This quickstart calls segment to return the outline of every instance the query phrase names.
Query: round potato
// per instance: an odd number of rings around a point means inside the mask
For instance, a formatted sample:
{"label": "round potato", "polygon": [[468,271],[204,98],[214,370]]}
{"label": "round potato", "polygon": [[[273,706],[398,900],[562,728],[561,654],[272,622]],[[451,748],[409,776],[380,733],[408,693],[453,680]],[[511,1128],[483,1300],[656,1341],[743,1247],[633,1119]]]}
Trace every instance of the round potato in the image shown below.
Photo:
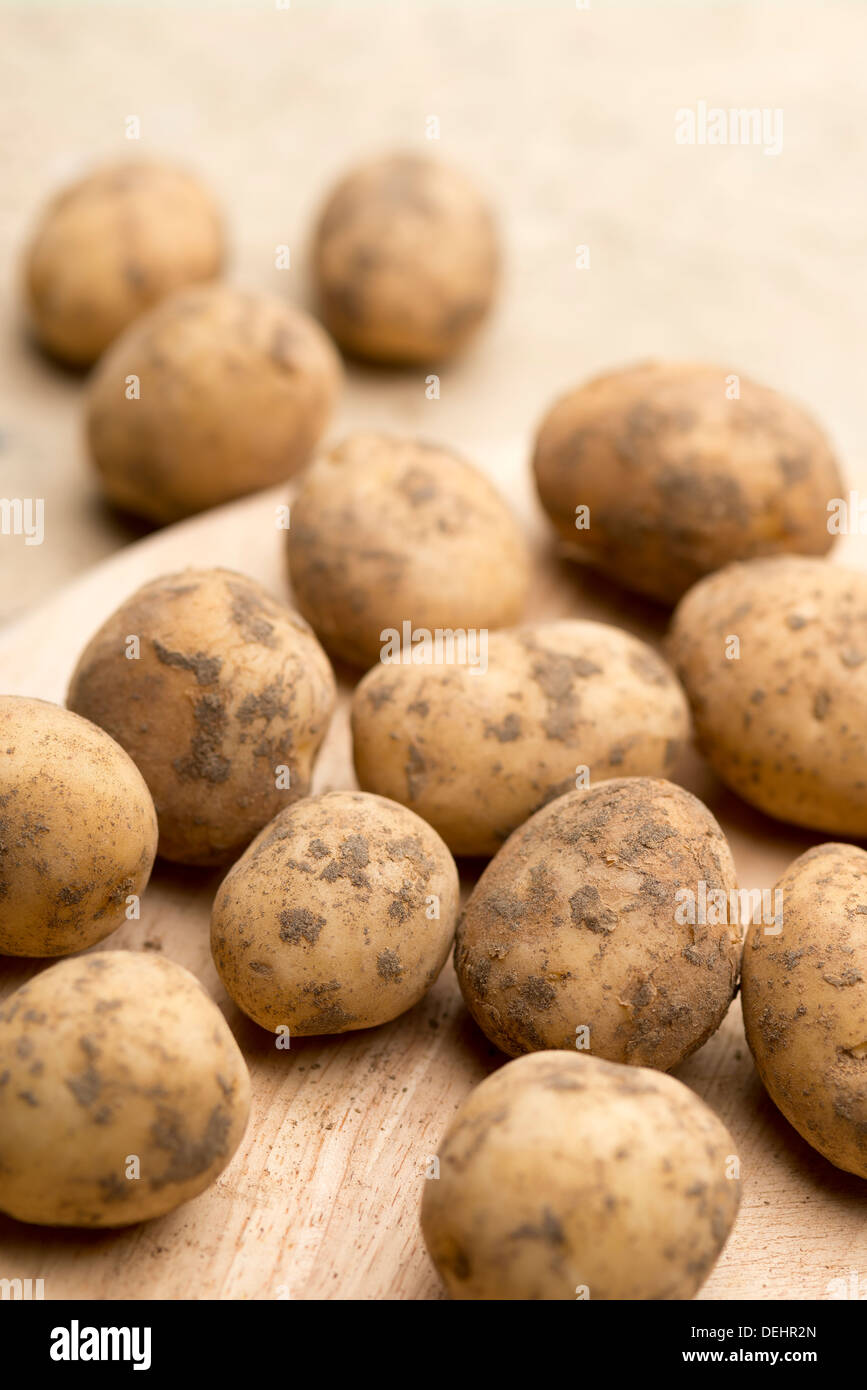
{"label": "round potato", "polygon": [[205,1190],[225,1168],[243,1137],[249,1112],[250,1086],[246,1064],[220,1011],[189,972],[165,958],[125,951],[108,951],[58,963],[18,989],[0,1010],[0,1210],[20,1220],[45,1225],[100,1227],[125,1225],[165,1214]]}
{"label": "round potato", "polygon": [[265,828],[226,877],[217,894],[212,915],[211,948],[220,977],[234,1002],[259,1025],[276,1033],[286,1028],[294,1036],[340,1033],[386,1023],[417,1003],[439,975],[452,943],[458,904],[458,874],[447,848],[427,824],[402,806],[365,793],[338,791],[306,799],[287,809]]}
{"label": "round potato", "polygon": [[57,194],[42,213],[26,254],[25,283],[27,302],[35,333],[45,350],[73,365],[90,365],[135,318],[170,293],[185,286],[214,279],[220,272],[224,254],[222,219],[210,193],[188,172],[159,161],[128,161],[98,169]]}
{"label": "round potato", "polygon": [[157,823],[152,799],[141,774],[121,746],[87,720],[43,700],[0,695],[0,953],[18,956],[57,956],[83,950],[111,934],[125,919],[130,897],[140,897],[148,881],[156,853]]}
{"label": "round potato", "polygon": [[335,349],[319,325],[303,312],[270,298],[220,285],[179,291],[140,319],[121,336],[99,364],[88,391],[86,425],[91,455],[106,496],[113,504],[159,523],[170,522],[288,478],[305,463],[326,425],[340,387],[341,371]]}
{"label": "round potato", "polygon": [[835,1166],[867,1179],[867,853],[851,844],[825,844],[812,849],[794,861],[776,886],[782,905],[782,930],[770,930],[763,924],[751,925],[744,948],[742,990],[746,1037],[763,1083],[775,1104],[804,1139]]}
{"label": "round potato", "polygon": [[394,364],[423,363],[449,358],[464,348],[490,310],[499,277],[499,251],[493,216],[475,188],[463,174],[430,158],[409,153],[382,157],[353,170],[334,188],[319,218],[314,238],[313,263],[323,315],[337,342],[354,355]]}
{"label": "round potato", "polygon": [[709,811],[689,792],[662,779],[614,779],[556,799],[516,830],[482,875],[458,923],[454,961],[467,1008],[490,1040],[508,1054],[555,1048],[579,1048],[609,1060],[668,1070],[700,1047],[722,1023],[737,985],[740,950],[740,909],[733,860],[722,831]]}
{"label": "round potato", "polygon": [[421,441],[359,432],[313,463],[300,482],[287,534],[290,575],[296,602],[329,651],[356,666],[369,667],[379,660],[382,652],[415,631],[428,635],[447,630],[474,634],[520,620],[530,579],[527,544],[507,505],[482,473],[443,447]]}
{"label": "round potato", "polygon": [[228,570],[190,570],[151,581],[120,606],[88,643],[72,676],[67,697],[69,707],[104,728],[126,749],[141,771],[154,798],[159,824],[159,853],[167,859],[198,865],[224,864],[236,857],[263,825],[288,804],[308,794],[313,763],[326,731],[335,702],[335,682],[328,660],[305,622],[251,579]]}
{"label": "round potato", "polygon": [[668,648],[691,702],[699,746],[721,779],[748,802],[777,818],[828,832],[864,837],[867,831],[867,574],[806,558],[779,557],[732,566],[704,580],[686,595],[674,614]]}
{"label": "round potato", "polygon": [[[649,362],[599,377],[556,402],[543,420],[535,443],[534,466],[541,502],[574,555],[624,585],[666,603],[674,603],[696,580],[732,561],[782,552],[824,555],[833,543],[827,527],[827,504],[843,487],[835,459],[825,435],[800,407],[773,391],[715,366]],[[739,379],[739,398],[731,399],[732,383]]]}
{"label": "round potato", "polygon": [[507,1064],[480,1084],[460,1107],[439,1148],[440,1176],[425,1183],[421,1219],[426,1246],[452,1298],[464,1300],[678,1300],[691,1298],[709,1274],[735,1221],[739,1202],[738,1164],[732,1137],[710,1109],[681,1082],[645,1068],[625,1068],[574,1053],[542,1052]]}
{"label": "round potato", "polygon": [[538,807],[576,787],[576,776],[591,776],[594,782],[615,776],[662,776],[671,771],[690,734],[687,700],[672,672],[650,647],[619,629],[591,621],[567,620],[490,634],[484,666],[379,665],[365,675],[353,698],[352,723],[355,766],[361,787],[404,803],[435,827],[455,855],[491,855]]}

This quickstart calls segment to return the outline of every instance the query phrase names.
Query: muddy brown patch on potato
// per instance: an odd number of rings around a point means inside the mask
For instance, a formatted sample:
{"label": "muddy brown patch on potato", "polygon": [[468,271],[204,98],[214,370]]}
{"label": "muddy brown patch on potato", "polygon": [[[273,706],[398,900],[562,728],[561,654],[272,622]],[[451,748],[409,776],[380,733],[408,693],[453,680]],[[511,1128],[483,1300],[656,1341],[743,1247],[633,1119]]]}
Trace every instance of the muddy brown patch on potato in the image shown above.
{"label": "muddy brown patch on potato", "polygon": [[303,940],[312,945],[316,943],[327,920],[305,908],[283,909],[279,914],[279,920],[281,924],[279,935],[282,940],[288,943],[297,943]]}
{"label": "muddy brown patch on potato", "polygon": [[158,660],[164,665],[193,672],[200,687],[216,683],[219,679],[222,667],[222,659],[202,652],[190,655],[168,649],[154,637],[152,645]]}

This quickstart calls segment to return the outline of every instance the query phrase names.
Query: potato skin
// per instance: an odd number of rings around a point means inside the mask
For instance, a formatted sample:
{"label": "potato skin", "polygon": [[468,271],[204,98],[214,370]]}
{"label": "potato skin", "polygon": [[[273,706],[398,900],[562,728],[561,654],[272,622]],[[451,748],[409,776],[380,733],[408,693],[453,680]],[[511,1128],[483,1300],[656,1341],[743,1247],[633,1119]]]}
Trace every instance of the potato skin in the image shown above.
{"label": "potato skin", "polygon": [[577,1046],[579,1028],[589,1028],[589,1052],[607,1060],[668,1070],[700,1047],[721,1024],[736,989],[740,951],[739,926],[678,922],[681,890],[735,890],[735,869],[727,842],[710,812],[691,793],[662,779],[613,779],[553,800],[514,833],[483,873],[463,912],[456,934],[455,965],[461,990],[470,1012],[489,1039],[507,1054]]}
{"label": "potato skin", "polygon": [[[265,828],[223,881],[214,903],[211,933],[212,953],[223,984],[237,1006],[261,1026],[276,1033],[283,1025],[295,1036],[341,1033],[386,1023],[417,1003],[439,975],[451,948],[458,905],[458,881],[455,863],[435,831],[411,812],[387,800],[358,792],[339,791],[309,798],[289,807]],[[431,896],[439,899],[439,918],[426,916]]]}
{"label": "potato skin", "polygon": [[[58,963],[23,985],[0,1008],[0,1209],[16,1219],[43,1225],[106,1227],[125,1225],[162,1215],[204,1191],[227,1165],[243,1137],[249,1112],[250,1086],[247,1067],[224,1018],[192,974],[166,958],[126,951],[108,951]],[[133,1154],[140,1159],[140,1177],[126,1178],[127,1164]]]}
{"label": "potato skin", "polygon": [[[577,557],[625,586],[671,605],[699,578],[733,561],[782,552],[825,555],[833,542],[827,528],[827,501],[841,495],[842,481],[826,437],[802,408],[774,391],[740,376],[740,400],[726,398],[727,368],[706,365],[648,362],[598,377],[557,401],[545,416],[537,435],[533,463],[540,499],[558,531]],[[590,529],[576,530],[576,506],[590,507]]]}
{"label": "potato skin", "polygon": [[770,936],[760,923],[750,926],[744,950],[742,987],[745,1033],[759,1073],[772,1100],[803,1138],[835,1166],[867,1179],[867,853],[851,844],[823,844],[797,858],[776,885],[783,902],[782,933]]}
{"label": "potato skin", "polygon": [[431,158],[412,154],[392,154],[361,165],[344,177],[331,193],[319,217],[313,243],[313,264],[323,316],[335,339],[351,354],[391,364],[434,363],[462,351],[489,311],[497,289],[500,259],[494,217],[466,175]]}
{"label": "potato skin", "polygon": [[[691,702],[698,744],[720,778],[748,802],[778,819],[832,833],[864,837],[867,827],[867,574],[802,557],[778,557],[733,565],[701,582],[683,598],[673,617],[667,649]],[[740,639],[740,659],[726,657],[730,637]]]}
{"label": "potato skin", "polygon": [[102,729],[64,709],[42,700],[0,695],[0,954],[47,957],[81,951],[112,933],[125,919],[127,897],[143,893],[151,872],[157,845],[157,819],[149,790],[130,757]]}
{"label": "potato skin", "polygon": [[446,448],[417,440],[357,432],[314,463],[300,481],[287,534],[290,576],[296,603],[329,651],[354,665],[367,668],[379,661],[385,628],[401,631],[404,620],[432,632],[437,628],[498,628],[520,620],[529,584],[529,560],[525,538],[507,505],[482,473]]}
{"label": "potato skin", "polygon": [[221,215],[209,192],[189,172],[158,161],[125,161],[100,168],[60,192],[43,210],[25,256],[25,292],[34,330],[44,349],[71,364],[81,366],[93,363],[124,328],[166,295],[185,286],[217,277],[225,255]]}
{"label": "potato skin", "polygon": [[[156,579],[135,592],[102,626],[85,649],[70,680],[67,705],[108,731],[131,755],[152,792],[159,822],[159,853],[166,859],[207,866],[230,862],[280,809],[308,793],[313,763],[327,729],[335,701],[335,681],[329,662],[304,620],[248,577],[228,570],[190,570]],[[139,659],[125,657],[129,636],[140,639]],[[289,767],[289,787],[277,787],[278,767]]]}
{"label": "potato skin", "polygon": [[732,1137],[710,1109],[688,1088],[671,1077],[643,1068],[625,1068],[581,1054],[545,1051],[510,1062],[481,1083],[461,1106],[439,1147],[440,1177],[424,1183],[421,1219],[426,1246],[451,1297],[462,1300],[671,1300],[691,1298],[709,1274],[733,1225],[739,1204],[739,1180],[726,1175],[735,1152]]}
{"label": "potato skin", "polygon": [[[317,323],[306,314],[278,300],[222,285],[185,290],[170,297],[130,326],[101,361],[89,386],[86,415],[87,436],[92,459],[107,498],[115,505],[159,523],[171,522],[288,478],[304,464],[326,426],[338,392],[342,374],[335,348]],[[130,375],[140,379],[140,399],[126,399],[125,383]]]}
{"label": "potato skin", "polygon": [[361,788],[402,802],[431,823],[456,855],[492,855],[538,807],[576,787],[576,768],[587,765],[593,782],[616,776],[662,776],[670,770],[686,743],[690,725],[687,701],[672,671],[649,646],[619,629],[591,621],[567,620],[490,634],[486,673],[463,666],[376,665],[358,685],[351,707],[355,766]]}

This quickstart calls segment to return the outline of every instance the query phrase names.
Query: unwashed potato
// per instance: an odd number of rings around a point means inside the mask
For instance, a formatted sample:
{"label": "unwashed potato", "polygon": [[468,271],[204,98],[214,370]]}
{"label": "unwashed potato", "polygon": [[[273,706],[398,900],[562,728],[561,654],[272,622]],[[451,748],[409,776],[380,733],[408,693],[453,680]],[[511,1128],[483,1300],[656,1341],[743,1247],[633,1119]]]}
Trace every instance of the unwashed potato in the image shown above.
{"label": "unwashed potato", "polygon": [[189,570],[152,581],[132,595],[95,634],[81,655],[68,687],[67,705],[108,731],[134,759],[152,793],[159,821],[159,853],[166,859],[208,866],[230,862],[278,811],[309,792],[312,765],[326,731],[335,702],[335,682],[328,660],[305,621],[252,580],[230,570]]}
{"label": "unwashed potato", "polygon": [[379,660],[389,629],[403,636],[403,624],[432,634],[437,629],[479,630],[507,626],[521,619],[530,577],[527,544],[510,510],[485,475],[446,448],[418,440],[358,432],[312,464],[300,481],[287,534],[290,576],[297,604],[329,651],[355,665],[368,668]]}
{"label": "unwashed potato", "polygon": [[100,168],[60,192],[44,209],[27,250],[25,272],[27,304],[37,338],[48,351],[74,365],[87,365],[95,361],[114,338],[143,312],[177,288],[215,278],[220,273],[224,252],[222,218],[210,193],[190,173],[159,161],[126,161]]}
{"label": "unwashed potato", "polygon": [[574,788],[581,767],[596,781],[616,776],[663,776],[672,770],[690,734],[687,701],[673,673],[651,648],[622,630],[591,621],[568,620],[490,634],[486,670],[465,665],[436,666],[376,665],[357,686],[351,710],[355,766],[361,787],[404,803],[433,825],[456,855],[491,855],[538,807]]}
{"label": "unwashed potato", "polygon": [[574,1053],[543,1052],[511,1062],[481,1083],[459,1109],[439,1148],[440,1175],[425,1182],[421,1218],[426,1246],[452,1298],[464,1300],[673,1300],[692,1298],[718,1258],[737,1214],[740,1187],[733,1138],[709,1108],[681,1082],[645,1068],[625,1068]]}
{"label": "unwashed potato", "polygon": [[462,350],[488,313],[497,288],[500,261],[495,223],[488,207],[466,175],[431,158],[412,154],[397,154],[376,159],[353,170],[334,189],[321,212],[314,238],[313,261],[323,315],[336,340],[354,355],[396,364],[433,362],[450,357]]}
{"label": "unwashed potato", "polygon": [[123,748],[92,723],[43,700],[0,695],[0,953],[19,956],[58,956],[86,949],[114,931],[126,918],[128,899],[141,896],[148,881],[156,852],[157,826],[153,803],[142,776]]}
{"label": "unwashed potato", "polygon": [[745,1032],[760,1075],[774,1103],[809,1144],[836,1166],[867,1179],[867,853],[853,845],[825,844],[812,849],[794,861],[776,886],[782,902],[782,930],[778,932],[761,923],[751,925],[744,948],[742,985]]}
{"label": "unwashed potato", "polygon": [[[542,504],[575,556],[631,589],[672,604],[700,577],[735,560],[783,552],[824,555],[833,543],[827,527],[827,502],[840,495],[842,484],[835,459],[825,435],[802,408],[776,392],[715,366],[649,362],[596,378],[556,402],[542,421],[535,444],[534,469]],[[740,398],[730,399],[731,381],[739,380]],[[585,516],[575,517],[577,507],[589,507],[589,526]]]}
{"label": "unwashed potato", "polygon": [[[581,1048],[608,1060],[669,1070],[699,1048],[721,1024],[736,989],[740,954],[739,903],[732,855],[718,824],[705,806],[686,790],[660,779],[614,779],[554,800],[516,830],[483,873],[464,910],[456,931],[455,964],[461,989],[470,1012],[490,1040],[509,1055],[551,1048]],[[709,900],[715,910],[701,910]]]}
{"label": "unwashed potato", "polygon": [[170,522],[288,478],[304,464],[324,430],[339,390],[341,370],[335,348],[318,324],[306,314],[275,299],[224,286],[209,286],[183,291],[170,297],[131,326],[100,362],[88,391],[86,425],[91,454],[106,496],[113,504],[159,523]]}
{"label": "unwashed potato", "polygon": [[247,1066],[220,1011],[189,972],[164,957],[112,950],[58,963],[20,988],[0,1008],[0,1210],[19,1220],[45,1225],[104,1227],[125,1225],[165,1214],[210,1186],[227,1165],[243,1137],[249,1112],[250,1088]]}
{"label": "unwashed potato", "polygon": [[699,746],[721,779],[743,798],[766,813],[796,824],[848,836],[867,835],[867,574],[807,558],[780,557],[734,565],[704,580],[686,595],[674,614],[668,648],[691,702]]}
{"label": "unwashed potato", "polygon": [[263,1028],[296,1036],[340,1033],[386,1023],[417,1003],[437,978],[450,952],[458,905],[457,868],[445,845],[427,824],[402,806],[362,792],[337,791],[299,801],[266,827],[222,882],[213,907],[211,938],[213,956],[225,988],[238,1006]]}

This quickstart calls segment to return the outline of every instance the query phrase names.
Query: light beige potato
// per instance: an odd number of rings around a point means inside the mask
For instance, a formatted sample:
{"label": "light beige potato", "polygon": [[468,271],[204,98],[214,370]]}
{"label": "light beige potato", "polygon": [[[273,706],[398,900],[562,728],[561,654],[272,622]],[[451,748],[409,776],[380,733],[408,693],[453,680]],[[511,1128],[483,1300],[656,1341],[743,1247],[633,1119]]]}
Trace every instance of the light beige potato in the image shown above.
{"label": "light beige potato", "polygon": [[129,328],[102,359],[88,388],[86,424],[90,453],[106,497],[117,506],[159,523],[170,522],[287,479],[305,463],[328,423],[341,383],[340,361],[329,338],[311,317],[279,300],[224,286],[190,289],[171,296]]}
{"label": "light beige potato", "polygon": [[823,844],[808,851],[793,862],[776,886],[782,905],[781,932],[759,922],[750,927],[744,949],[742,986],[745,1035],[764,1085],[776,1105],[804,1139],[835,1166],[867,1179],[867,853],[851,844]]}
{"label": "light beige potato", "polygon": [[340,345],[355,355],[393,364],[435,363],[463,350],[489,312],[497,290],[500,258],[494,217],[479,192],[463,173],[431,158],[414,154],[395,154],[375,159],[349,172],[332,191],[320,215],[314,236],[313,265],[324,319]]}
{"label": "light beige potato", "polygon": [[494,855],[511,833],[542,805],[574,788],[582,767],[594,782],[615,776],[664,776],[672,771],[690,735],[687,701],[673,673],[649,646],[619,629],[591,621],[566,620],[490,634],[485,665],[376,665],[357,686],[352,705],[353,758],[361,787],[404,803],[433,825],[455,855]]}
{"label": "light beige potato", "polygon": [[287,534],[290,576],[296,603],[329,651],[355,666],[369,667],[378,662],[390,629],[403,638],[403,624],[432,633],[439,629],[486,629],[512,625],[522,617],[529,581],[529,561],[526,541],[508,506],[484,474],[445,447],[413,439],[363,432],[351,435],[328,454],[317,459],[300,479]]}
{"label": "light beige potato", "polygon": [[192,174],[161,161],[126,161],[99,168],[61,191],[42,211],[25,255],[25,295],[34,332],[45,350],[73,365],[90,365],[133,320],[176,289],[217,278],[225,255],[222,217],[209,191]]}
{"label": "light beige potato", "polygon": [[[210,866],[230,862],[278,811],[309,792],[313,763],[325,734],[335,702],[335,682],[329,662],[305,621],[252,580],[228,569],[190,570],[151,581],[125,601],[89,641],[70,680],[67,705],[108,731],[134,759],[152,793],[159,822],[159,852],[165,859]],[[132,640],[138,640],[138,657],[129,658]]]}
{"label": "light beige potato", "polygon": [[157,826],[153,802],[143,778],[123,748],[93,724],[49,702],[16,696],[0,696],[0,954],[47,957],[78,952],[102,940],[124,922],[130,898],[141,896],[148,881],[156,852]]}
{"label": "light beige potato", "polygon": [[462,1300],[675,1300],[692,1298],[708,1276],[736,1219],[740,1194],[734,1140],[712,1111],[680,1081],[647,1069],[622,1067],[572,1052],[541,1052],[507,1064],[480,1084],[458,1110],[439,1148],[440,1176],[424,1183],[421,1218],[426,1246],[451,1297]]}
{"label": "light beige potato", "polygon": [[673,616],[668,651],[690,698],[699,746],[721,779],[747,801],[768,814],[796,824],[847,836],[867,835],[867,574],[806,558],[782,557],[734,565],[704,580],[686,595]]}
{"label": "light beige potato", "polygon": [[163,957],[127,951],[108,951],[58,963],[23,985],[0,1008],[0,1210],[19,1220],[44,1225],[107,1227],[126,1225],[165,1214],[210,1186],[230,1161],[244,1134],[249,1111],[250,1085],[246,1063],[220,1011],[189,972]]}
{"label": "light beige potato", "polygon": [[456,934],[455,967],[468,1010],[491,1041],[509,1055],[552,1048],[581,1049],[611,1061],[669,1070],[699,1048],[721,1024],[736,989],[740,952],[739,904],[733,859],[721,829],[706,807],[686,790],[660,779],[612,779],[554,800],[516,830],[483,873],[462,914]]}
{"label": "light beige potato", "polygon": [[[826,504],[841,493],[842,484],[834,455],[824,433],[799,405],[741,375],[738,399],[729,399],[731,372],[725,367],[682,363],[647,362],[596,378],[557,401],[544,417],[536,438],[533,464],[541,502],[572,554],[621,584],[666,603],[674,603],[697,579],[733,561],[782,552],[825,555],[831,547]],[[576,527],[577,507],[589,507],[589,526]]]}
{"label": "light beige potato", "polygon": [[215,899],[211,930],[212,953],[223,984],[235,1003],[257,1024],[276,1033],[288,1028],[290,1036],[342,1033],[385,1023],[417,1004],[439,975],[451,949],[458,906],[458,871],[445,845],[426,823],[400,805],[361,792],[337,791],[296,802],[265,828],[223,881]]}

